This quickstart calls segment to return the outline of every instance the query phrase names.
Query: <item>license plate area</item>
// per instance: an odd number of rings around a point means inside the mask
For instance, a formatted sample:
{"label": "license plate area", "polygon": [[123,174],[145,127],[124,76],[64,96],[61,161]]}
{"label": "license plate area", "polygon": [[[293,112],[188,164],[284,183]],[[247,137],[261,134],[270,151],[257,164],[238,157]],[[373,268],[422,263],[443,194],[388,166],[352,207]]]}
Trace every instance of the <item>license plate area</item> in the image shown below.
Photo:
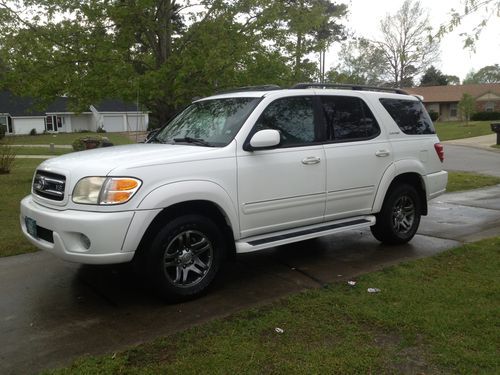
{"label": "license plate area", "polygon": [[28,217],[25,217],[25,222],[27,230],[27,232],[33,237],[38,239],[37,226],[36,220],[33,219]]}

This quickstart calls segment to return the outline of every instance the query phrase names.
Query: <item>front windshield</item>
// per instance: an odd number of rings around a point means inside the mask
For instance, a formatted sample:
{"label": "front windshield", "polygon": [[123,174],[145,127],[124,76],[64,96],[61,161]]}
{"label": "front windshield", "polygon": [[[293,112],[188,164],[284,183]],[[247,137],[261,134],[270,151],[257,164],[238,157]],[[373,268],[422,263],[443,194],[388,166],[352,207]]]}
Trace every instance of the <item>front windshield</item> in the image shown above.
{"label": "front windshield", "polygon": [[196,102],[191,105],[176,117],[164,128],[157,134],[153,141],[164,143],[190,143],[208,146],[220,147],[229,144],[239,130],[243,123],[260,100],[260,98],[228,98],[226,99],[215,99]]}

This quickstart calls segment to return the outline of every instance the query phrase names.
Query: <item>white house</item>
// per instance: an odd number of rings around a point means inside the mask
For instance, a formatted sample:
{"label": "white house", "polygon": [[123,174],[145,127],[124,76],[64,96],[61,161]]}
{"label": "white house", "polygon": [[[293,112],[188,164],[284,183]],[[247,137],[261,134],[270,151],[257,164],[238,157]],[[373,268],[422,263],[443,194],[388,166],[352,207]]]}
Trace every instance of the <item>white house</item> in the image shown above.
{"label": "white house", "polygon": [[47,132],[73,132],[83,130],[95,131],[100,127],[109,132],[142,131],[146,131],[148,127],[149,117],[147,112],[138,111],[136,105],[118,100],[105,100],[98,104],[90,106],[88,111],[80,113],[68,111],[68,98],[62,97],[58,98],[44,110],[37,109],[32,98],[14,96],[8,92],[0,92],[0,125],[5,126],[6,134],[29,134],[33,128],[39,133]]}

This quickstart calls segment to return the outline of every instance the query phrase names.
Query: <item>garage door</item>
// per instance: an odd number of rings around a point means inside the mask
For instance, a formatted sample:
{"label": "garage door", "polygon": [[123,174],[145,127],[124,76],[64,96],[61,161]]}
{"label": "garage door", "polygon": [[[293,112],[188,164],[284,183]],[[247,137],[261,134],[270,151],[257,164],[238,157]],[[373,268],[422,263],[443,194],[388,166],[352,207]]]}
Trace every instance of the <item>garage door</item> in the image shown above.
{"label": "garage door", "polygon": [[103,117],[103,121],[104,129],[108,132],[120,132],[124,131],[124,129],[123,116],[119,115],[120,116],[105,116]]}

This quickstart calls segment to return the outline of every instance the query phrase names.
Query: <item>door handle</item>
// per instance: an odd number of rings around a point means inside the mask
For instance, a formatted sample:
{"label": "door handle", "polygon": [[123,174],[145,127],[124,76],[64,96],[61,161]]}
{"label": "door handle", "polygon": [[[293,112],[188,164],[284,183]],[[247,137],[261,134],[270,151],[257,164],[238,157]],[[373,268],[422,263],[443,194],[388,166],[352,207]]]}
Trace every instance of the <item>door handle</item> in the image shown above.
{"label": "door handle", "polygon": [[309,156],[311,157],[307,157],[302,160],[302,164],[306,165],[310,165],[317,164],[319,163],[321,159],[319,157]]}
{"label": "door handle", "polygon": [[381,150],[376,151],[375,155],[378,157],[385,157],[390,155],[390,151],[383,149]]}

